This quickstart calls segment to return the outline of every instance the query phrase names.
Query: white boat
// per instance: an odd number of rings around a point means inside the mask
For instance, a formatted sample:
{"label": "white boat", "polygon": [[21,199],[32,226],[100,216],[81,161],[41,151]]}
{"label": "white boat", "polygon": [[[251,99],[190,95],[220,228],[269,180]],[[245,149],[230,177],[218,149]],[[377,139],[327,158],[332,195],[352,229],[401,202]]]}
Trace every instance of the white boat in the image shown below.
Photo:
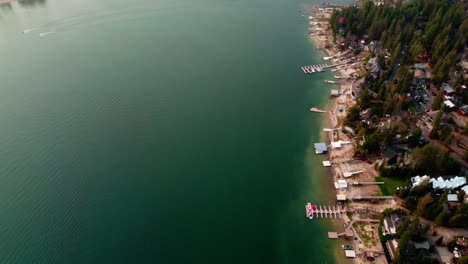
{"label": "white boat", "polygon": [[320,108],[313,107],[311,109],[310,107],[310,112],[324,113],[328,112],[327,111],[319,109]]}

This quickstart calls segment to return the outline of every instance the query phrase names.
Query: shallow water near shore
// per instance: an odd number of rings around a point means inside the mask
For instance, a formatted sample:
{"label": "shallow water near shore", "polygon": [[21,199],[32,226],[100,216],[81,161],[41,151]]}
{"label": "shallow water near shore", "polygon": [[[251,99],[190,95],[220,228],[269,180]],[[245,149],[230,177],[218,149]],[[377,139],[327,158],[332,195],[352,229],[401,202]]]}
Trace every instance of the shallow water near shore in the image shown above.
{"label": "shallow water near shore", "polygon": [[307,37],[307,22],[297,10],[304,10],[304,3],[299,1],[199,0],[124,1],[120,0],[42,0],[16,3],[0,8],[0,52],[2,59],[0,110],[0,235],[0,263],[336,263],[326,232],[330,230],[326,221],[306,221],[304,203],[331,204],[333,195],[319,156],[314,155],[312,145],[322,139],[322,115],[307,112],[311,106],[326,107],[331,87],[322,81],[333,73],[304,76],[299,66],[323,62],[321,53],[316,50]]}

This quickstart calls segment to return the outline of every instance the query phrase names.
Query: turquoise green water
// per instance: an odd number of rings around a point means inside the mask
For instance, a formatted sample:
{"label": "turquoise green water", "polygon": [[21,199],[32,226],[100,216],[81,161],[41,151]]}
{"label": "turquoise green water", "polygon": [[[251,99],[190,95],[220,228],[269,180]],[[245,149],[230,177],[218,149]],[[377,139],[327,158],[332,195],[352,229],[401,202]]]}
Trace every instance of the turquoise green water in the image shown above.
{"label": "turquoise green water", "polygon": [[[309,106],[325,107],[330,88],[322,84],[325,75],[305,76],[299,69],[303,65],[322,62],[306,35],[307,23],[298,12],[305,4],[297,0],[198,0],[125,1],[121,0],[42,0],[4,6],[0,9],[0,224],[0,263],[334,263],[324,221],[305,221],[304,202],[327,203],[324,172],[320,165],[321,159],[311,154],[311,145],[320,139],[321,116],[308,113]],[[37,29],[23,35],[24,29]]]}

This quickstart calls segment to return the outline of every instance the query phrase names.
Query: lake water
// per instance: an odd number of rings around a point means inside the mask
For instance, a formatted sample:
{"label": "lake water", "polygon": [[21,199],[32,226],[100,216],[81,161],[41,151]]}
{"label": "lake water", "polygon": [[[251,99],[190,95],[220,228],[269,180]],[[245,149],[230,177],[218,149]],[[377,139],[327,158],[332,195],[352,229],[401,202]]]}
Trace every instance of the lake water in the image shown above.
{"label": "lake water", "polygon": [[2,263],[335,263],[326,234],[327,221],[306,221],[304,210],[305,201],[332,204],[327,198],[325,170],[321,166],[321,157],[316,157],[311,146],[321,138],[322,115],[308,113],[310,106],[325,107],[331,86],[324,85],[323,79],[332,73],[305,77],[299,66],[322,62],[322,56],[307,37],[307,21],[298,13],[308,4],[297,0],[137,0],[133,1],[115,0],[30,0],[0,6],[0,258]]}

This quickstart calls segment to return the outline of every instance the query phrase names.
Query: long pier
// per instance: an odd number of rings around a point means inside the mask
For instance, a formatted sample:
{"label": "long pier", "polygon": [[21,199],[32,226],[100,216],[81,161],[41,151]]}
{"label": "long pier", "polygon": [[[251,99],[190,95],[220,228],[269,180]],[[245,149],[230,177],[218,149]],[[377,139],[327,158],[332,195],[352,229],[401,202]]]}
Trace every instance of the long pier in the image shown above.
{"label": "long pier", "polygon": [[354,200],[383,200],[394,199],[394,197],[392,196],[354,196],[349,199]]}
{"label": "long pier", "polygon": [[347,62],[340,62],[342,63],[337,63],[330,65],[326,64],[322,64],[303,66],[301,67],[302,71],[306,74],[312,74],[318,72],[323,72],[325,69],[335,67],[349,63]]}
{"label": "long pier", "polygon": [[385,183],[383,182],[360,182],[356,181],[351,184],[356,186],[357,185],[382,185]]}
{"label": "long pier", "polygon": [[305,74],[311,74],[317,72],[323,72],[324,70],[328,65],[326,64],[319,64],[317,65],[302,66],[301,68],[302,70]]}
{"label": "long pier", "polygon": [[306,205],[306,217],[312,220],[312,219],[317,218],[340,218],[342,213],[343,214],[347,212],[345,211],[335,207],[336,206],[315,206],[315,205],[311,207],[313,208],[308,209]]}

